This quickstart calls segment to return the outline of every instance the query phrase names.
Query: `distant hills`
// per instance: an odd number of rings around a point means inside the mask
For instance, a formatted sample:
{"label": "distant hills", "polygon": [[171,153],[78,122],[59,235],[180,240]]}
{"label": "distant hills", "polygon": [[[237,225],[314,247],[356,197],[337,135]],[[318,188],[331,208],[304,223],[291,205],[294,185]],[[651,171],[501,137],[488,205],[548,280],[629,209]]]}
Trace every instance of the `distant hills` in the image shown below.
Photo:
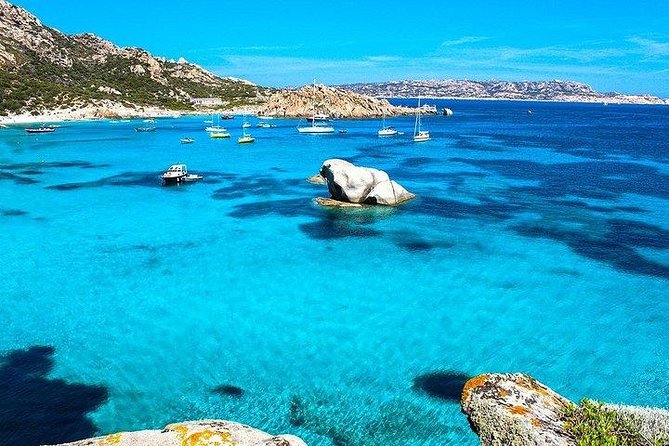
{"label": "distant hills", "polygon": [[524,100],[532,100],[574,102],[596,102],[650,104],[669,104],[669,100],[665,100],[649,95],[625,95],[613,92],[607,93],[600,93],[595,91],[588,85],[577,82],[555,80],[551,81],[526,81],[518,82],[496,81],[448,80],[405,80],[400,81],[373,83],[358,83],[338,86],[362,94],[379,97],[413,98],[418,96],[429,97],[473,99]]}
{"label": "distant hills", "polygon": [[38,111],[52,108],[70,106],[75,107],[98,103],[115,104],[125,107],[152,106],[176,110],[191,109],[190,97],[222,97],[230,106],[261,102],[266,91],[247,81],[219,77],[185,60],[174,61],[156,57],[139,48],[121,48],[92,34],[66,35],[55,29],[45,26],[32,14],[4,0],[0,0],[0,114],[16,113],[25,110]]}

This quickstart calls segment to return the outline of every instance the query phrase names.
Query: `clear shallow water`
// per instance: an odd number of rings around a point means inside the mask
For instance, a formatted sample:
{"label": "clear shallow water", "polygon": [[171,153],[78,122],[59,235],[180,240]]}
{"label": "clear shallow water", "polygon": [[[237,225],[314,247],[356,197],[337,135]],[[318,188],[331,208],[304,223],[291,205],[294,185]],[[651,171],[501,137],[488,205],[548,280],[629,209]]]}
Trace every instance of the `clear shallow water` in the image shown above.
{"label": "clear shallow water", "polygon": [[[527,372],[574,400],[587,396],[614,402],[669,407],[669,108],[653,107],[437,101],[455,110],[455,117],[426,117],[433,141],[411,144],[412,118],[391,120],[406,136],[379,141],[377,121],[337,121],[348,134],[317,137],[296,134],[295,121],[275,119],[276,129],[252,129],[257,143],[245,147],[235,144],[241,120],[225,122],[233,132],[233,140],[208,140],[201,117],[159,121],[156,134],[138,134],[132,129],[142,123],[68,123],[52,135],[29,136],[18,130],[0,130],[0,290],[0,379],[0,427],[20,418],[18,426],[0,428],[0,445],[25,436],[29,426],[36,441],[69,439],[101,433],[159,427],[179,419],[228,418],[270,431],[298,434],[312,445],[432,444],[477,445],[456,399],[462,380],[481,372]],[[304,181],[332,156],[383,169],[420,198],[400,208],[344,213],[316,208],[310,200],[327,192]],[[204,183],[162,188],[157,175],[179,160],[206,177]],[[195,145],[178,144],[183,136],[195,137]]]}

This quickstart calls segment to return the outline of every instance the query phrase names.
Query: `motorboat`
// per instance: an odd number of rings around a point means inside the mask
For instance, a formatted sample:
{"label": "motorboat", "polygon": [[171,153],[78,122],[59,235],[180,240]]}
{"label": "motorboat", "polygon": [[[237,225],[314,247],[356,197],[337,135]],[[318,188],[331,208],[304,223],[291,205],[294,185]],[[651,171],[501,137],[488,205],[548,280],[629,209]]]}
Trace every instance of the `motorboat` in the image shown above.
{"label": "motorboat", "polygon": [[222,131],[210,132],[210,137],[216,139],[230,138],[230,132],[229,134],[226,130]]}
{"label": "motorboat", "polygon": [[306,118],[307,121],[310,122],[321,121],[321,122],[325,121],[329,121],[330,119],[329,115],[321,113],[314,113],[313,115]]}
{"label": "motorboat", "polygon": [[186,138],[182,138],[180,141],[181,144],[190,144],[195,142],[196,141],[192,138],[188,138],[188,137]]}
{"label": "motorboat", "polygon": [[166,172],[161,175],[161,179],[165,185],[176,184],[187,182],[192,182],[197,181],[203,179],[203,176],[188,173],[187,166],[184,164],[175,164],[170,166]]}
{"label": "motorboat", "polygon": [[147,132],[154,132],[156,131],[156,127],[152,127],[154,126],[150,127],[139,127],[135,128],[135,131],[138,132],[142,133]]}
{"label": "motorboat", "polygon": [[42,126],[38,128],[29,128],[25,129],[26,132],[30,134],[49,133],[53,133],[56,129],[57,128],[53,127]]}
{"label": "motorboat", "polygon": [[233,119],[234,119],[234,115],[231,113],[225,113],[220,115],[220,119],[228,120]]}

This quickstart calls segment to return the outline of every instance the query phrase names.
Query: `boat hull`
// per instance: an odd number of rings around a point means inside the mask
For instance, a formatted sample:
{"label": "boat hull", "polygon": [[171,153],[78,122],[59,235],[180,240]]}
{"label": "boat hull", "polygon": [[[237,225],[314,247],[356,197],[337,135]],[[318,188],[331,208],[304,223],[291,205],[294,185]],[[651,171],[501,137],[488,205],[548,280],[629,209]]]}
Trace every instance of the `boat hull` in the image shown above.
{"label": "boat hull", "polygon": [[298,128],[298,132],[302,134],[330,134],[335,132],[333,131],[335,131],[333,127],[319,127],[315,126],[313,127],[302,127]]}

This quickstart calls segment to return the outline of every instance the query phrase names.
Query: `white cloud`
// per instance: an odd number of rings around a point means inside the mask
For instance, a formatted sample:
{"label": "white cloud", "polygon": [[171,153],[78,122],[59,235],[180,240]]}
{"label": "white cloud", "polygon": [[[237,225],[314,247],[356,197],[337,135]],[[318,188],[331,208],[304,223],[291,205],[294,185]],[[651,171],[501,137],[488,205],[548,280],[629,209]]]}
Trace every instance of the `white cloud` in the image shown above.
{"label": "white cloud", "polygon": [[441,45],[443,47],[456,46],[463,45],[471,43],[476,43],[490,39],[488,37],[478,36],[465,36],[460,38],[451,40],[444,41]]}
{"label": "white cloud", "polygon": [[627,41],[634,44],[639,46],[643,51],[646,57],[657,58],[667,56],[669,56],[669,43],[657,41],[637,36],[627,38]]}

